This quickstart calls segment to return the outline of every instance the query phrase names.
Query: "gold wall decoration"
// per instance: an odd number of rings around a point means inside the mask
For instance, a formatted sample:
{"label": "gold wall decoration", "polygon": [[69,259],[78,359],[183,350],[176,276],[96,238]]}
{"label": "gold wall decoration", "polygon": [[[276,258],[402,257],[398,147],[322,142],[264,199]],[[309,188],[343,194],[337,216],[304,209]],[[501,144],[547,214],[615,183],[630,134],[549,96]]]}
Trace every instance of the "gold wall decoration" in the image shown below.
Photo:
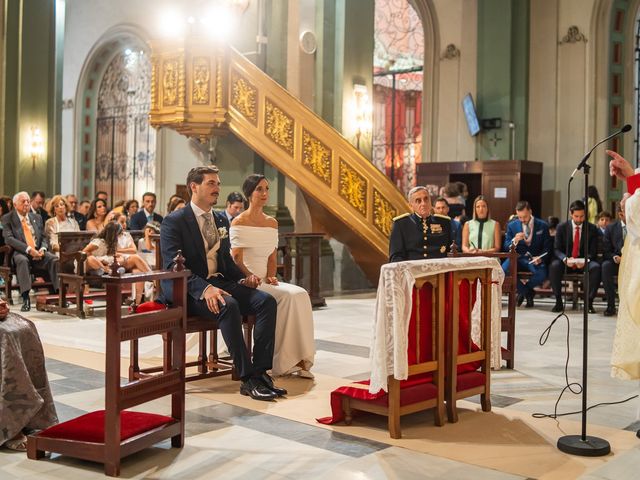
{"label": "gold wall decoration", "polygon": [[151,64],[151,110],[156,110],[158,107],[158,90],[157,86],[158,78],[158,61],[156,57],[152,55]]}
{"label": "gold wall decoration", "polygon": [[344,160],[340,157],[339,168],[339,194],[352,206],[363,215],[366,215],[366,202],[367,182],[366,178],[361,175]]}
{"label": "gold wall decoration", "polygon": [[[237,110],[241,114],[255,126],[257,123],[257,101],[258,93],[256,88],[247,80],[240,75],[234,70],[232,70],[231,77],[231,106]],[[222,82],[217,80],[217,84]]]}
{"label": "gold wall decoration", "polygon": [[291,156],[293,156],[294,146],[294,119],[288,115],[280,108],[267,98],[265,101],[265,135],[269,138]]}
{"label": "gold wall decoration", "polygon": [[390,236],[393,219],[398,213],[398,211],[377,189],[373,188],[373,218],[375,227],[387,237]]}
{"label": "gold wall decoration", "polygon": [[192,95],[192,104],[207,105],[210,103],[210,81],[211,75],[209,57],[193,57]]}
{"label": "gold wall decoration", "polygon": [[177,104],[178,92],[178,58],[171,58],[173,59],[168,59],[163,62],[163,76],[162,80],[163,102],[163,106],[174,106]]}
{"label": "gold wall decoration", "polygon": [[180,55],[178,58],[178,107],[185,107],[186,95],[186,79],[185,77],[186,73],[185,66],[184,55]]}
{"label": "gold wall decoration", "polygon": [[332,154],[331,150],[307,130],[303,127],[303,139],[302,164],[315,175],[325,182],[327,185],[331,186],[332,175],[331,172],[331,158]]}

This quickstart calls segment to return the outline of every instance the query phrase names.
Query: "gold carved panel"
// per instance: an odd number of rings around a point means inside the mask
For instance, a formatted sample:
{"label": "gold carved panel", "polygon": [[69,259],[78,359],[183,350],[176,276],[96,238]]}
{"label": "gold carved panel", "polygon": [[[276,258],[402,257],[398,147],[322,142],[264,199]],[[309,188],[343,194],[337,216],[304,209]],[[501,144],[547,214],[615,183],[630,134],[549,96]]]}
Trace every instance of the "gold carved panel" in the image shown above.
{"label": "gold carved panel", "polygon": [[339,167],[339,194],[353,207],[364,216],[366,216],[366,202],[367,182],[366,178],[359,174],[356,169],[352,168],[347,162],[340,158]]}
{"label": "gold carved panel", "polygon": [[[232,70],[231,77],[231,97],[230,102],[232,107],[236,110],[254,125],[257,125],[257,107],[258,91],[254,85],[234,70]],[[221,81],[216,83],[221,86]]]}
{"label": "gold carved panel", "polygon": [[198,105],[208,105],[210,102],[210,86],[211,72],[210,61],[208,57],[193,57],[193,64],[192,87],[192,103]]}
{"label": "gold carved panel", "polygon": [[163,61],[162,74],[163,106],[176,106],[178,102],[178,72],[179,66],[178,57],[168,59]]}
{"label": "gold carved panel", "polygon": [[331,150],[307,130],[303,127],[303,138],[302,165],[330,186],[332,178],[331,165],[331,160],[332,154]]}
{"label": "gold carved panel", "polygon": [[152,64],[151,73],[151,110],[156,110],[158,107],[158,90],[157,85],[159,77],[158,76],[158,61],[157,57],[153,56],[152,55],[151,66]]}
{"label": "gold carved panel", "polygon": [[373,190],[373,220],[376,228],[387,237],[390,235],[393,219],[398,213],[397,209],[375,188]]}
{"label": "gold carved panel", "polygon": [[293,156],[294,146],[294,119],[288,115],[280,108],[273,103],[267,98],[265,101],[265,135],[269,138],[291,156]]}

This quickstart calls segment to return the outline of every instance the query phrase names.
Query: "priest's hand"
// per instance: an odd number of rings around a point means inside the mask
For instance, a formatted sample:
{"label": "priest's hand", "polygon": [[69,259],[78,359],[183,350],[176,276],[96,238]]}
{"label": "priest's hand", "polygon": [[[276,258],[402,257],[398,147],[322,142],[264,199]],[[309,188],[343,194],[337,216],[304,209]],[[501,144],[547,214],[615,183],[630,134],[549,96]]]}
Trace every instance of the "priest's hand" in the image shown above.
{"label": "priest's hand", "polygon": [[616,152],[611,150],[606,150],[606,152],[612,159],[609,164],[610,170],[610,175],[614,176],[623,181],[626,181],[627,177],[631,176],[635,174],[635,172],[631,164],[623,157]]}

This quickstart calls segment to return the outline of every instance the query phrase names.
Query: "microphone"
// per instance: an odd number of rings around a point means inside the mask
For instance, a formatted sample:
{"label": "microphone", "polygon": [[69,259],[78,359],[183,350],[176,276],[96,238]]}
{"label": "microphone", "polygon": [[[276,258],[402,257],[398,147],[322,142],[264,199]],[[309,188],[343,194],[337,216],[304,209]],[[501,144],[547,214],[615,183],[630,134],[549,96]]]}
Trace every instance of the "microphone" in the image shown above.
{"label": "microphone", "polygon": [[570,177],[570,181],[572,180],[576,173],[584,167],[587,161],[592,153],[598,146],[619,135],[625,133],[629,132],[632,128],[631,124],[626,124],[618,131],[612,134],[595,144],[591,150],[586,154],[578,165],[574,170]]}

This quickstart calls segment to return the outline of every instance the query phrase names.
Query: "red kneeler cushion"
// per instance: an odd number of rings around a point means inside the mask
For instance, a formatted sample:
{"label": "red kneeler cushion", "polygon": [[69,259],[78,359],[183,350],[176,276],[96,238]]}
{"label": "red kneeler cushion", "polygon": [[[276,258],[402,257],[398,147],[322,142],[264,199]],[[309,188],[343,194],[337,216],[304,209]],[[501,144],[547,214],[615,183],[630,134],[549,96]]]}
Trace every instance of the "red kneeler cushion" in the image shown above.
{"label": "red kneeler cushion", "polygon": [[477,371],[472,371],[474,372],[458,373],[456,381],[456,391],[460,392],[484,385],[485,378],[485,374],[481,372]]}
{"label": "red kneeler cushion", "polygon": [[143,313],[155,311],[166,310],[167,306],[161,303],[154,301],[148,301],[142,303],[136,307],[136,313]]}
{"label": "red kneeler cushion", "polygon": [[[40,432],[37,436],[52,438],[87,442],[98,443],[104,443],[105,411],[101,410],[86,414],[71,420],[58,424]],[[122,411],[120,414],[120,442],[125,440],[174,421],[172,417],[161,415],[148,413],[128,411]]]}

